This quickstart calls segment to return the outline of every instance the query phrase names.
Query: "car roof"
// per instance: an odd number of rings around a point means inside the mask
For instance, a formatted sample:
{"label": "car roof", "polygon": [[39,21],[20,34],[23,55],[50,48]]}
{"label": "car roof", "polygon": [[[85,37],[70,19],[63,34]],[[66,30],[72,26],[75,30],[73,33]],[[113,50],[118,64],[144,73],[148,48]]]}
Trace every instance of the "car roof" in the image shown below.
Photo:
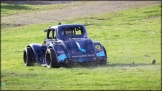
{"label": "car roof", "polygon": [[63,26],[83,26],[83,24],[63,24],[61,25],[51,26],[50,29],[55,28],[57,28]]}

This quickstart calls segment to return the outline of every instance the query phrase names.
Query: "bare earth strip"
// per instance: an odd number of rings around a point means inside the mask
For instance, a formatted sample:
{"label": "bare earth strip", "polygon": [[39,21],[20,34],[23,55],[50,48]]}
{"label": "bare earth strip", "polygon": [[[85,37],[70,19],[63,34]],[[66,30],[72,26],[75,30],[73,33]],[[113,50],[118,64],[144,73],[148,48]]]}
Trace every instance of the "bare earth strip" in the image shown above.
{"label": "bare earth strip", "polygon": [[42,11],[30,13],[24,14],[10,15],[12,16],[1,17],[1,22],[2,24],[17,25],[37,24],[40,24],[52,22],[60,22],[64,20],[67,20],[71,18],[75,18],[88,15],[95,14],[99,14],[109,12],[114,12],[120,10],[122,10],[130,8],[142,7],[144,6],[158,4],[162,2],[160,1],[90,1],[92,2],[87,2],[86,4],[73,7],[71,7],[59,10]]}

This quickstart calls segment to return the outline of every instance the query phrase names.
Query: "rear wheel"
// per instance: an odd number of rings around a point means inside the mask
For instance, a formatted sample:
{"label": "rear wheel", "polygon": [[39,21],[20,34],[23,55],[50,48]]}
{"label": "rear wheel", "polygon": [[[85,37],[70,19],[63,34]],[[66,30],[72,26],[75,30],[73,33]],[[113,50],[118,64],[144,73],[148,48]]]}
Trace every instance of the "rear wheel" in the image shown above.
{"label": "rear wheel", "polygon": [[24,49],[23,55],[24,65],[27,66],[33,66],[35,62],[34,53],[31,47],[28,47]]}
{"label": "rear wheel", "polygon": [[102,61],[100,61],[100,65],[106,65],[107,61],[107,55],[105,47],[103,45],[103,49],[105,54],[106,60]]}
{"label": "rear wheel", "polygon": [[51,48],[47,49],[47,50],[45,54],[46,63],[48,68],[58,68],[59,67],[59,63],[58,63],[56,55],[53,49]]}

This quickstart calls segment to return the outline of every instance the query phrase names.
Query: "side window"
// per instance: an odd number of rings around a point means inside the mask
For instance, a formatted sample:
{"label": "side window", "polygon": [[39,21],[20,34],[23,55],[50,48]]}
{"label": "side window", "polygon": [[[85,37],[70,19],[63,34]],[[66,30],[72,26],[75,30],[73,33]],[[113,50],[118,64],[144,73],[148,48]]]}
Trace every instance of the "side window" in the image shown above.
{"label": "side window", "polygon": [[52,30],[50,30],[49,33],[49,39],[52,39]]}
{"label": "side window", "polygon": [[50,29],[49,31],[48,29],[47,37],[48,39],[52,39],[52,37],[53,35],[55,39],[56,37],[56,29]]}
{"label": "side window", "polygon": [[52,30],[51,29],[47,31],[47,39],[52,39]]}
{"label": "side window", "polygon": [[56,29],[54,29],[54,38],[56,38]]}

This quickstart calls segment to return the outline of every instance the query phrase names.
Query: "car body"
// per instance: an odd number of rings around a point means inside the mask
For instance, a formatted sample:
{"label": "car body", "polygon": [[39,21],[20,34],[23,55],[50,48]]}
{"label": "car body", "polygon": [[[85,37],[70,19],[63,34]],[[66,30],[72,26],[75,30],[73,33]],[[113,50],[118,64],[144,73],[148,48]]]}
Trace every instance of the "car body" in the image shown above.
{"label": "car body", "polygon": [[58,24],[58,25],[49,27],[49,28],[44,30],[47,34],[46,38],[44,39],[43,44],[33,43],[26,46],[23,53],[23,61],[25,66],[31,66],[35,64],[36,63],[39,65],[43,66],[47,66],[48,68],[52,68],[52,67],[56,68],[62,66],[62,65],[71,67],[70,66],[75,63],[82,64],[87,64],[91,63],[96,64],[103,64],[105,65],[107,61],[107,56],[106,51],[103,45],[101,45],[101,43],[96,41],[94,42],[89,38],[88,38],[86,30],[83,24],[62,24],[64,25]]}

